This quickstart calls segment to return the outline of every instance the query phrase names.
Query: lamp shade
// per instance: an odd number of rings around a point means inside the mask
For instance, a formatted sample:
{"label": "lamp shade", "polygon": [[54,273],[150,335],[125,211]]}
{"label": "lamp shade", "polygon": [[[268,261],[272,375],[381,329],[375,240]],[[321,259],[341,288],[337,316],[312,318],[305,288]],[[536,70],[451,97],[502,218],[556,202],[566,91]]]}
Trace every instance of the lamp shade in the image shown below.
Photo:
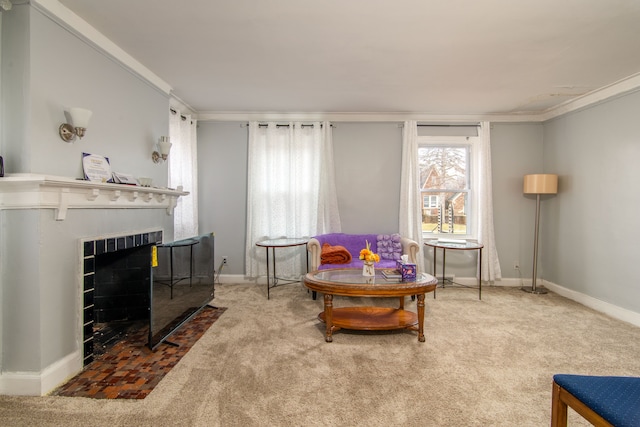
{"label": "lamp shade", "polygon": [[557,194],[557,185],[558,177],[554,174],[532,174],[524,176],[524,185],[523,190],[524,194]]}
{"label": "lamp shade", "polygon": [[87,128],[90,119],[92,115],[92,111],[82,108],[73,107],[69,109],[69,113],[74,127],[79,128]]}
{"label": "lamp shade", "polygon": [[161,136],[158,142],[158,146],[160,154],[164,156],[165,159],[168,154],[169,154],[172,144],[171,142],[170,144],[170,138],[165,136]]}

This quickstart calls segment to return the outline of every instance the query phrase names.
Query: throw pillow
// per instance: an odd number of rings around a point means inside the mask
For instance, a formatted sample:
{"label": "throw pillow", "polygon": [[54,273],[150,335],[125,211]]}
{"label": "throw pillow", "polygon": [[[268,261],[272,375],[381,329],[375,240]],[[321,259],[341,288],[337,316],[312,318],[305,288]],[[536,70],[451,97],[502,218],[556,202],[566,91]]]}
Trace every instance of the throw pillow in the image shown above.
{"label": "throw pillow", "polygon": [[377,249],[379,256],[380,254],[381,259],[398,260],[401,258],[402,253],[401,236],[398,234],[388,234],[384,235],[377,235]]}

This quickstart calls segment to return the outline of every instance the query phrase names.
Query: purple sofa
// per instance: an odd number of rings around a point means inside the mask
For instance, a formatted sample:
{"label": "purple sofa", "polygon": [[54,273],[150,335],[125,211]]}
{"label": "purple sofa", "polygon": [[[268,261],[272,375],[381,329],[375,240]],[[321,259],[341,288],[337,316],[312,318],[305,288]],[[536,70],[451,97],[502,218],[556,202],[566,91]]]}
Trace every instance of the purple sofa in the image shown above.
{"label": "purple sofa", "polygon": [[[381,256],[381,261],[374,266],[377,268],[396,268],[396,259],[400,259],[400,255],[407,254],[410,262],[415,264],[419,247],[416,242],[410,239],[402,237],[397,234],[357,234],[331,233],[312,237],[307,244],[307,250],[311,253],[310,270],[318,270],[334,268],[362,268],[363,262],[358,258],[361,250],[366,247],[366,242],[369,241],[371,250]],[[347,264],[321,264],[321,257],[322,247],[325,242],[333,246],[343,246],[349,251],[352,257],[351,263]],[[390,248],[393,243],[393,249]],[[399,245],[395,244],[399,241]]]}

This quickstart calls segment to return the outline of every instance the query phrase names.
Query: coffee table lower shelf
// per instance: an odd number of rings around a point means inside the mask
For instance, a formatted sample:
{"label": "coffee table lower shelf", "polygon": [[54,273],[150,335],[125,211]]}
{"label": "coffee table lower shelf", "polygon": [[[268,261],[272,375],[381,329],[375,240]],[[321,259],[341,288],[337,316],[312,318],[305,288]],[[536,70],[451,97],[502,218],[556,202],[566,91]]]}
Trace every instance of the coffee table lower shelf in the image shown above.
{"label": "coffee table lower shelf", "polygon": [[[340,308],[333,308],[332,313],[332,320],[333,332],[342,328],[353,330],[389,330],[411,328],[418,324],[418,318],[417,314],[403,309],[382,307],[344,307]],[[317,316],[321,321],[326,323],[324,310]]]}

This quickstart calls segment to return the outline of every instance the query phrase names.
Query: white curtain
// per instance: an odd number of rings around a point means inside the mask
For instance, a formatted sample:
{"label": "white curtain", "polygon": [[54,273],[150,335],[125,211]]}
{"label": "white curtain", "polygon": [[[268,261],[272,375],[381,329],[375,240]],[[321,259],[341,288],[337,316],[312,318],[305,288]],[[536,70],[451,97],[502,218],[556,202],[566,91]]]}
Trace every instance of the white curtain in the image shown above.
{"label": "white curtain", "polygon": [[181,113],[178,109],[171,109],[169,116],[169,134],[172,145],[168,160],[169,164],[169,176],[168,180],[170,189],[182,186],[184,191],[188,191],[191,194],[179,198],[174,213],[174,241],[198,235],[197,174],[197,121],[188,114]]}
{"label": "white curtain", "polygon": [[478,239],[480,243],[484,244],[482,263],[482,281],[493,282],[498,279],[501,279],[501,270],[495,243],[495,239],[493,215],[492,180],[490,132],[490,122],[481,122],[481,128],[479,158],[479,169],[475,174],[478,184],[478,208],[479,212],[478,223]]}
{"label": "white curtain", "polygon": [[[318,234],[341,231],[335,187],[331,125],[327,122],[310,124],[290,123],[284,127],[271,122],[266,126],[261,126],[256,122],[250,122],[249,128],[247,214],[246,251],[245,275],[254,278],[266,274],[266,253],[264,248],[256,247],[256,242],[267,238],[290,237],[310,237]],[[279,277],[296,277],[305,265],[306,251],[295,248],[276,249],[277,271]]]}
{"label": "white curtain", "polygon": [[320,175],[318,206],[318,215],[316,227],[312,235],[317,235],[330,233],[341,232],[341,223],[339,213],[335,180],[334,154],[333,150],[332,127],[329,122],[324,122],[322,127],[321,152],[321,156],[317,173]]}
{"label": "white curtain", "polygon": [[420,172],[418,160],[417,125],[417,121],[405,121],[403,128],[402,159],[402,165],[400,203],[399,228],[400,235],[412,239],[418,243],[420,250],[417,261],[417,270],[424,273],[424,257],[422,231],[422,201],[420,193]]}

